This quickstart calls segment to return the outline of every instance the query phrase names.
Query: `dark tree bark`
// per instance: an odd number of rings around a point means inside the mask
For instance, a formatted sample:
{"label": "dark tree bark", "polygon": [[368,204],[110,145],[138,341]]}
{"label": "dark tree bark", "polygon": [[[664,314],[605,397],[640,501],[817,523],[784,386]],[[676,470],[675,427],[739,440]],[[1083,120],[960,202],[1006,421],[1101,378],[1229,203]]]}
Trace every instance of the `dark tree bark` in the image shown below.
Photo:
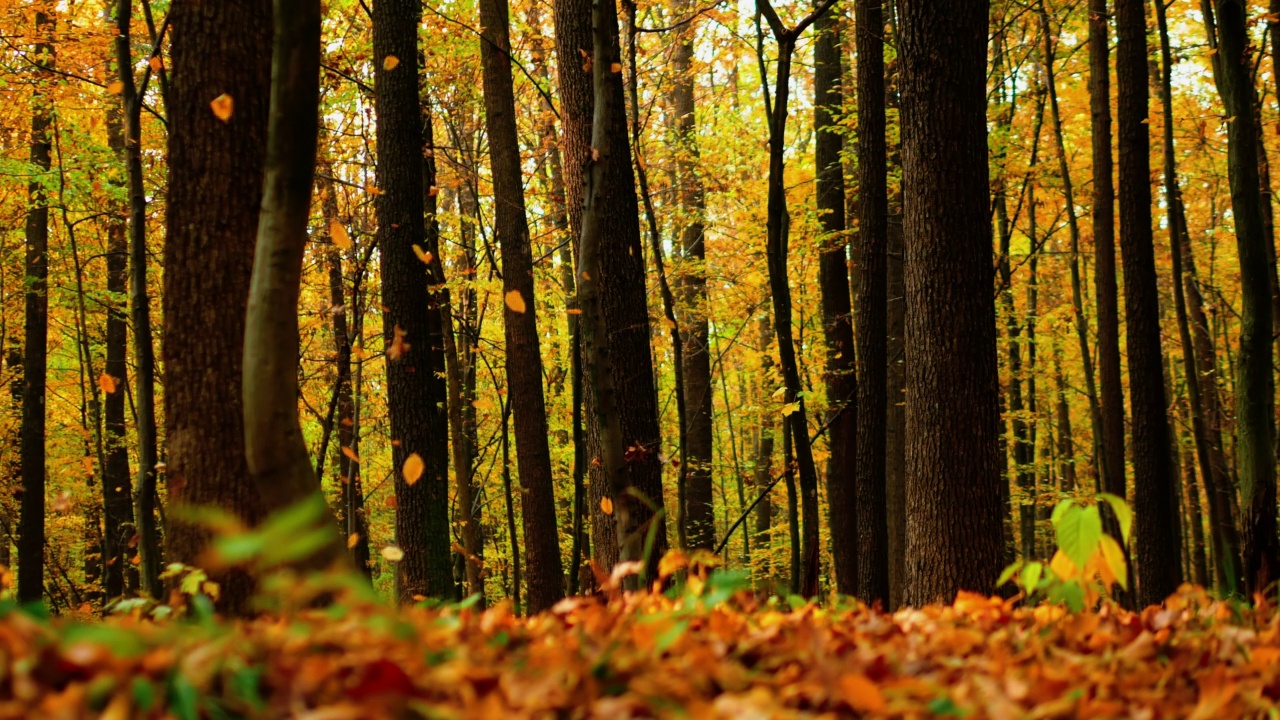
{"label": "dark tree bark", "polygon": [[502,257],[503,288],[506,298],[504,319],[508,400],[513,409],[516,452],[521,490],[527,586],[527,607],[530,614],[546,610],[563,597],[564,578],[560,554],[542,378],[542,363],[535,303],[532,253],[526,214],[511,65],[507,0],[480,0],[484,95],[495,198],[495,230]]}
{"label": "dark tree bark", "polygon": [[[599,144],[606,141],[613,155],[603,166],[597,189],[600,193],[599,300],[609,348],[609,357],[624,447],[627,497],[613,497],[603,458],[605,435],[599,421],[605,414],[599,398],[584,381],[588,439],[593,557],[606,571],[619,560],[617,523],[619,506],[625,503],[630,525],[623,534],[640,533],[641,543],[651,532],[655,540],[647,561],[647,576],[656,577],[657,563],[668,547],[658,448],[660,444],[657,398],[654,381],[637,200],[629,147],[621,73],[601,77],[599,94],[594,90],[593,63],[585,63],[580,51],[594,47],[591,0],[557,0],[555,7],[556,48],[560,58],[559,75],[567,195],[571,229],[580,242],[586,234],[584,223],[587,172],[596,154],[605,155]],[[610,38],[604,70],[621,61],[617,40],[617,15],[610,4],[599,19]],[[612,111],[607,114],[609,124],[593,136],[595,107],[606,95]],[[578,299],[583,302],[582,271],[591,267],[579,246]],[[585,326],[588,309],[583,303],[582,338],[585,347],[589,334]],[[601,500],[609,497],[616,515],[603,513]]]}
{"label": "dark tree bark", "polygon": [[[1089,0],[1089,49],[1090,71],[1089,82],[1092,140],[1093,194],[1092,214],[1095,254],[1095,293],[1098,329],[1098,367],[1102,424],[1101,490],[1126,498],[1124,432],[1124,405],[1120,363],[1118,297],[1115,256],[1115,195],[1113,177],[1110,72],[1110,39],[1107,0]],[[1112,534],[1118,536],[1118,528],[1109,512],[1105,516]]]}
{"label": "dark tree bark", "polygon": [[[163,593],[159,578],[161,561],[160,540],[156,522],[158,443],[155,395],[155,356],[150,314],[150,298],[147,286],[146,201],[142,163],[141,132],[142,100],[151,65],[144,72],[142,89],[134,81],[130,33],[132,0],[119,0],[116,19],[116,63],[119,76],[124,123],[123,145],[128,183],[128,231],[127,252],[131,313],[134,333],[135,389],[133,393],[136,419],[138,470],[138,484],[128,516],[136,519],[138,561],[137,580],[131,579],[130,585],[138,585],[145,596],[158,597]],[[123,373],[119,381],[126,382]]]}
{"label": "dark tree bark", "polygon": [[995,314],[992,288],[986,128],[986,50],[988,14],[987,2],[899,0],[906,261],[906,433],[907,564],[905,602],[916,605],[952,600],[958,590],[990,591],[1003,563],[1003,547],[1000,459],[998,455],[999,409]]}
{"label": "dark tree bark", "polygon": [[888,212],[884,50],[882,0],[859,0],[855,7],[855,30],[857,37],[858,156],[859,160],[857,329],[858,385],[857,491],[858,545],[863,552],[858,564],[860,598],[888,608],[890,603],[888,518],[886,476],[888,384],[887,277]]}
{"label": "dark tree bark", "polygon": [[1241,0],[1215,0],[1219,54],[1215,58],[1219,90],[1228,118],[1228,164],[1241,279],[1241,325],[1235,394],[1236,411],[1237,462],[1242,503],[1243,567],[1245,589],[1252,594],[1266,591],[1280,576],[1280,540],[1277,536],[1275,459],[1273,443],[1274,421],[1274,381],[1272,363],[1272,334],[1271,273],[1276,263],[1269,256],[1263,221],[1254,87],[1252,77],[1252,55],[1247,28],[1247,4]]}
{"label": "dark tree bark", "polygon": [[[1163,167],[1170,242],[1174,306],[1182,352],[1183,372],[1186,379],[1186,396],[1198,468],[1205,485],[1209,505],[1211,540],[1214,546],[1215,576],[1220,593],[1235,594],[1241,575],[1239,540],[1234,520],[1230,515],[1230,505],[1217,491],[1218,487],[1229,488],[1230,480],[1225,476],[1221,456],[1220,435],[1214,440],[1207,420],[1199,355],[1192,332],[1188,309],[1199,306],[1199,291],[1190,283],[1190,275],[1183,270],[1184,261],[1191,263],[1189,234],[1178,179],[1173,128],[1172,97],[1172,55],[1163,0],[1154,0],[1161,51],[1161,100],[1164,116],[1162,143],[1164,160]],[[1212,407],[1218,408],[1216,387]],[[1192,468],[1188,468],[1188,477],[1193,477]]]}
{"label": "dark tree bark", "polygon": [[905,452],[906,448],[904,334],[905,326],[905,296],[903,254],[903,227],[901,213],[895,213],[888,226],[887,279],[887,355],[888,359],[887,392],[886,492],[889,542],[890,596],[889,609],[900,608],[903,603],[906,568],[906,535]]}
{"label": "dark tree bark", "polygon": [[[170,11],[172,80],[169,110],[169,191],[166,218],[163,349],[165,363],[167,468],[170,518],[166,534],[169,561],[197,565],[209,539],[204,527],[183,519],[173,508],[215,506],[234,514],[251,527],[264,516],[260,498],[246,465],[241,390],[241,375],[245,317],[264,177],[270,80],[272,17],[270,0],[231,0],[219,3],[178,0]],[[239,572],[214,577],[221,585],[220,608],[233,613],[245,611],[252,589],[250,579]],[[135,321],[142,306],[136,254],[133,289]],[[139,510],[145,500],[146,458],[140,456]],[[215,99],[232,109],[224,121],[210,107]]]}
{"label": "dark tree bark", "polygon": [[[829,410],[827,483],[833,569],[838,593],[861,596],[859,550],[870,560],[869,548],[859,542],[860,481],[874,482],[873,471],[858,462],[859,385],[856,377],[862,352],[855,352],[845,211],[845,182],[841,155],[844,142],[838,122],[844,111],[843,103],[840,18],[831,11],[815,22],[814,77],[815,103],[814,107],[816,186],[817,213],[822,233],[819,276],[827,354],[825,377]],[[860,234],[859,257],[860,261],[876,243],[864,225]],[[866,108],[859,102],[859,137],[875,131],[875,119],[867,120],[863,114]],[[867,269],[863,267],[859,293],[877,281],[866,278]],[[866,32],[861,22],[857,22],[859,40]],[[860,55],[858,66],[860,72],[864,65]],[[866,203],[867,193],[860,195]]]}
{"label": "dark tree bark", "polygon": [[[44,588],[45,504],[45,453],[48,310],[47,282],[48,270],[49,205],[42,177],[29,181],[25,231],[25,300],[23,382],[21,430],[21,501],[18,546],[18,599],[23,602],[42,601]],[[51,146],[49,135],[52,124],[52,99],[38,83],[31,100],[30,162],[40,173],[47,173],[51,165]],[[42,11],[35,14],[35,33],[39,38],[32,50],[32,62],[37,68],[37,83],[50,82],[54,60],[54,49],[51,41],[54,21]]]}
{"label": "dark tree bark", "polygon": [[[756,447],[755,471],[753,485],[754,491],[761,494],[762,498],[756,509],[754,532],[758,543],[763,543],[765,558],[771,558],[774,527],[773,521],[774,511],[770,490],[773,484],[773,460],[775,444],[775,414],[764,401],[776,380],[774,376],[774,364],[770,348],[773,334],[769,308],[765,307],[758,319],[760,364],[759,373],[760,420],[759,435]],[[763,579],[757,581],[756,586],[770,592],[775,590],[775,569],[767,559],[762,571]]]}
{"label": "dark tree bark", "polygon": [[320,510],[298,531],[323,540],[306,554],[289,560],[289,565],[298,569],[320,570],[350,567],[345,538],[337,533],[337,524],[323,496],[298,417],[298,377],[299,347],[298,304],[305,258],[319,127],[321,35],[321,0],[273,0],[274,29],[267,152],[264,187],[245,323],[242,397],[244,416],[246,462],[266,513],[278,512],[300,503],[314,504]]}
{"label": "dark tree bark", "polygon": [[1180,539],[1175,490],[1176,478],[1172,474],[1159,321],[1158,293],[1151,222],[1150,141],[1147,122],[1149,93],[1145,14],[1143,0],[1119,0],[1115,3],[1118,44],[1117,57],[1120,236],[1125,287],[1126,335],[1129,362],[1134,474],[1134,499],[1138,598],[1139,606],[1158,604],[1175,591],[1181,582]]}
{"label": "dark tree bark", "polygon": [[[122,204],[108,226],[107,289],[112,299],[107,311],[104,373],[112,379],[114,391],[105,394],[103,413],[106,460],[103,471],[103,536],[102,543],[103,591],[107,602],[123,596],[129,583],[136,586],[136,574],[128,572],[132,567],[128,547],[134,521],[132,495],[132,480],[126,443],[125,406],[127,379],[128,321],[127,302],[121,302],[128,289],[128,263],[127,204]],[[109,145],[120,160],[128,164],[122,107],[113,104],[108,110],[107,128]],[[127,582],[131,574],[134,583]]]}
{"label": "dark tree bark", "polygon": [[[704,240],[705,193],[698,165],[699,154],[694,94],[696,78],[692,69],[694,53],[694,24],[690,21],[680,31],[672,59],[674,77],[671,96],[677,142],[676,169],[680,190],[678,200],[682,225],[680,240],[684,264],[680,278],[682,294],[682,343],[685,450],[687,535],[689,548],[711,550],[714,544],[715,528],[712,487],[713,430],[711,361],[708,344],[709,334],[707,315],[708,300],[705,267],[706,256]],[[697,10],[691,0],[681,0],[676,6],[677,16],[685,17]]]}
{"label": "dark tree bark", "polygon": [[[396,570],[396,593],[402,603],[412,602],[416,596],[448,597],[454,589],[450,558],[447,403],[440,298],[431,288],[441,284],[430,266],[420,261],[413,247],[428,252],[424,221],[423,134],[418,77],[418,31],[422,6],[413,0],[381,0],[373,6],[373,35],[375,74],[375,107],[378,131],[377,177],[381,192],[376,199],[377,241],[381,257],[384,336],[388,348],[387,385],[390,424],[397,499],[396,540],[406,555]],[[423,459],[426,468],[420,480],[410,484],[400,470],[413,453]]]}

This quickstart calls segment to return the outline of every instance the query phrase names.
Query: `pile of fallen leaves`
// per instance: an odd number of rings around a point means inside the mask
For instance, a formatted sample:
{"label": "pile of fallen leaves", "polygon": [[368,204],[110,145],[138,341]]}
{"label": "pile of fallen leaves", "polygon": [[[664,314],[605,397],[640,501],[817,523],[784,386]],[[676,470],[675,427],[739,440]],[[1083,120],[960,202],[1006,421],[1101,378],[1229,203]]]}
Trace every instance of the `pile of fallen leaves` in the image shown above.
{"label": "pile of fallen leaves", "polygon": [[97,624],[47,620],[10,606],[0,620],[0,716],[41,718],[226,717],[368,718],[671,717],[779,718],[868,716],[1226,718],[1267,715],[1280,705],[1280,616],[1273,607],[1215,602],[1203,590],[1187,587],[1162,606],[1131,614],[1105,604],[1099,611],[1071,615],[1055,607],[1020,608],[1006,600],[963,594],[953,603],[886,614],[862,607],[760,601],[734,588],[717,586],[714,576],[703,585],[671,594],[568,599],[536,618],[517,618],[506,606],[403,609],[339,604],[282,617],[233,622],[210,618],[160,621],[117,616]]}

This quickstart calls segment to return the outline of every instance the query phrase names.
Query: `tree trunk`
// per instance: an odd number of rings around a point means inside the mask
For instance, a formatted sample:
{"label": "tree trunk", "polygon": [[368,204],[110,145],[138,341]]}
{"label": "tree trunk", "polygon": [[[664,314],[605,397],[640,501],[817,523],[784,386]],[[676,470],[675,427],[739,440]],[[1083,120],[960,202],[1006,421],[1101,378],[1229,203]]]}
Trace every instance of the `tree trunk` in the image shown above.
{"label": "tree trunk", "polygon": [[1241,324],[1235,393],[1236,408],[1237,462],[1242,499],[1242,528],[1245,589],[1251,594],[1266,591],[1280,575],[1280,540],[1277,536],[1275,459],[1273,443],[1274,383],[1272,363],[1272,316],[1270,268],[1274,268],[1274,259],[1270,259],[1264,232],[1250,42],[1247,32],[1247,7],[1243,0],[1216,0],[1219,53],[1217,57],[1219,89],[1228,118],[1228,164],[1241,279]]}
{"label": "tree trunk", "polygon": [[[857,362],[864,354],[855,350],[849,276],[848,239],[845,218],[845,184],[842,165],[843,131],[837,124],[844,111],[843,103],[840,18],[829,12],[815,23],[814,78],[815,95],[814,114],[817,212],[822,234],[819,273],[827,354],[825,378],[829,410],[827,483],[833,569],[837,591],[846,595],[862,595],[859,579],[859,551],[868,552],[865,544],[860,548],[858,502],[862,479],[873,484],[874,468],[855,474],[865,468],[858,460],[859,391]],[[860,256],[875,252],[874,231],[862,225]],[[876,121],[858,113],[863,125],[858,136],[874,132]],[[865,266],[859,292],[876,281],[867,279]],[[863,154],[859,154],[864,163],[875,163]],[[860,112],[867,109],[859,102]]]}
{"label": "tree trunk", "polygon": [[[21,506],[18,548],[18,598],[22,603],[42,601],[44,586],[45,505],[45,459],[48,310],[47,282],[48,270],[49,204],[41,177],[29,182],[25,232],[25,301],[23,383],[21,430]],[[31,100],[30,162],[38,172],[47,173],[51,165],[51,146],[49,134],[52,123],[52,98],[37,84]],[[32,49],[39,82],[50,82],[54,60],[54,49],[51,42],[54,21],[43,12],[36,12],[35,33],[40,38]]]}
{"label": "tree trunk", "polygon": [[501,249],[503,286],[506,300],[504,318],[508,401],[513,408],[516,452],[519,471],[528,593],[526,606],[531,614],[548,609],[563,597],[564,579],[560,552],[542,375],[542,360],[537,324],[532,255],[523,189],[523,181],[511,67],[507,0],[480,0],[480,14],[482,30],[481,48],[486,116],[495,198],[495,231]]}
{"label": "tree trunk", "polygon": [[901,0],[899,4],[906,268],[906,450],[907,558],[905,602],[915,605],[952,600],[958,590],[990,591],[1004,561],[998,441],[1000,423],[995,314],[992,288],[986,128],[986,77],[988,9],[986,2]]}
{"label": "tree trunk", "polygon": [[[678,200],[682,226],[680,244],[683,253],[682,292],[683,390],[685,410],[684,429],[685,434],[686,504],[688,548],[712,550],[715,533],[712,494],[712,468],[713,436],[711,361],[709,352],[708,297],[705,270],[706,255],[704,240],[705,193],[701,176],[695,107],[695,75],[692,69],[694,54],[694,25],[691,21],[683,27],[673,51],[673,86],[671,96],[677,140],[676,169],[680,190]],[[676,15],[683,17],[695,12],[693,0],[680,0],[676,6]]]}
{"label": "tree trunk", "polygon": [[886,345],[888,362],[887,377],[886,490],[889,544],[890,592],[889,610],[899,608],[903,605],[906,573],[906,536],[905,453],[907,441],[905,418],[905,386],[904,339],[906,302],[904,281],[903,226],[901,213],[896,213],[888,225],[887,262],[887,319]]}
{"label": "tree trunk", "polygon": [[[579,240],[577,280],[581,315],[584,366],[591,351],[592,334],[587,328],[587,298],[597,290],[612,376],[608,381],[617,388],[616,411],[626,454],[625,466],[613,467],[605,462],[609,442],[601,418],[612,422],[590,381],[584,382],[588,431],[593,557],[605,571],[619,560],[617,521],[624,518],[619,506],[625,506],[629,524],[621,533],[642,543],[650,533],[655,540],[647,561],[647,576],[656,578],[658,562],[666,550],[667,538],[659,456],[660,436],[656,390],[654,382],[637,200],[628,139],[621,74],[609,73],[613,62],[621,63],[617,39],[617,17],[612,5],[601,8],[601,31],[609,36],[600,51],[607,57],[601,78],[592,78],[597,60],[585,64],[579,51],[594,47],[591,0],[556,0],[555,11],[557,56],[574,59],[559,63],[559,83],[566,163],[564,167],[571,229]],[[599,275],[589,272],[597,260],[589,261],[581,244],[588,234],[585,221],[588,201],[600,224],[590,231],[598,238]],[[626,497],[610,494],[617,490],[608,475],[617,470],[630,491]],[[609,123],[594,129],[597,103],[607,100],[611,110],[599,119]],[[599,285],[589,292],[583,283],[583,270]],[[606,143],[614,156],[598,165],[594,158],[607,156],[601,144]],[[609,498],[616,515],[604,513],[602,499]],[[599,197],[593,199],[586,182],[590,180]]]}
{"label": "tree trunk", "polygon": [[763,543],[765,563],[761,569],[762,581],[757,581],[756,586],[768,592],[774,592],[774,568],[772,564],[773,531],[773,520],[774,510],[770,490],[773,483],[773,459],[775,444],[775,414],[772,408],[768,407],[765,399],[769,396],[770,388],[775,383],[773,358],[769,350],[773,336],[769,309],[765,308],[758,317],[760,362],[758,394],[761,406],[759,436],[756,448],[755,472],[753,486],[755,492],[762,494],[762,498],[756,509],[755,526],[754,532],[758,543]]}
{"label": "tree trunk", "polygon": [[[453,586],[449,547],[447,394],[443,378],[445,370],[439,294],[430,289],[440,281],[414,251],[432,252],[427,243],[424,223],[422,151],[423,135],[418,77],[418,31],[422,7],[413,0],[381,0],[373,6],[373,38],[375,65],[375,106],[378,134],[377,176],[381,193],[376,197],[377,241],[381,257],[384,336],[388,349],[387,386],[391,436],[392,452],[397,502],[396,540],[406,555],[396,570],[396,595],[402,603],[413,602],[415,597],[448,597]],[[409,484],[401,471],[406,460],[416,453],[426,466],[421,480]]]}
{"label": "tree trunk", "polygon": [[1139,606],[1158,604],[1174,592],[1182,581],[1175,480],[1172,474],[1160,338],[1158,292],[1151,224],[1150,141],[1148,131],[1148,66],[1144,4],[1141,0],[1117,0],[1115,7],[1118,37],[1117,64],[1121,245],[1124,276],[1131,403],[1133,419],[1134,500],[1138,597]]}
{"label": "tree trunk", "polygon": [[132,0],[119,0],[117,11],[116,62],[119,75],[124,121],[124,153],[128,182],[128,257],[131,313],[134,333],[135,387],[134,398],[136,421],[138,468],[138,483],[129,513],[130,518],[136,518],[138,560],[136,580],[130,572],[130,585],[138,585],[143,594],[150,597],[161,597],[162,589],[159,577],[161,563],[160,540],[156,522],[158,438],[155,404],[155,355],[150,316],[150,298],[147,286],[146,201],[142,163],[141,132],[142,94],[134,81],[130,33]]}
{"label": "tree trunk", "polygon": [[[261,499],[246,465],[241,386],[245,317],[264,176],[270,80],[271,4],[268,0],[233,0],[216,4],[181,0],[171,10],[173,80],[169,118],[169,176],[163,287],[167,479],[170,508],[216,506],[234,514],[251,527],[264,516]],[[197,565],[208,541],[208,531],[173,512],[166,534],[169,561]],[[230,613],[245,612],[252,589],[248,576],[234,572],[213,577],[221,584],[220,607]],[[146,522],[146,459],[140,451],[139,522]],[[134,247],[134,321],[142,308],[137,246]],[[231,113],[224,121],[210,108],[213,99]],[[139,353],[147,352],[138,337]]]}
{"label": "tree trunk", "polygon": [[[1125,464],[1124,406],[1120,364],[1118,298],[1115,257],[1115,195],[1113,178],[1110,64],[1110,39],[1107,0],[1089,0],[1089,45],[1090,77],[1089,82],[1092,140],[1093,192],[1092,216],[1095,252],[1095,290],[1098,330],[1098,366],[1102,423],[1102,453],[1100,489],[1122,498],[1126,497]],[[1108,510],[1104,515],[1110,532],[1118,537],[1118,526]]]}
{"label": "tree trunk", "polygon": [[320,0],[273,0],[272,77],[265,182],[245,324],[243,394],[246,462],[266,513],[278,512],[306,502],[320,509],[300,531],[317,538],[317,545],[306,555],[288,559],[289,566],[309,570],[350,567],[344,538],[338,534],[335,520],[323,496],[298,417],[298,378],[299,344],[298,305],[306,249],[319,126],[321,13]]}

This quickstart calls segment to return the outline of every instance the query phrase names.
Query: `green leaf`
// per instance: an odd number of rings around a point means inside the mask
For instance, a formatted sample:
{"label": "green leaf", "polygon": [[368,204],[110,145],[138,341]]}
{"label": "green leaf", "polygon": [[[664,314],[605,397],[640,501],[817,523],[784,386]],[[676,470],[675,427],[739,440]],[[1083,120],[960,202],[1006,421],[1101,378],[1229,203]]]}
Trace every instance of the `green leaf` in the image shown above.
{"label": "green leaf", "polygon": [[996,587],[1000,587],[1008,583],[1019,571],[1023,566],[1023,561],[1018,561],[1005,567],[996,582]]}
{"label": "green leaf", "polygon": [[1098,496],[1108,503],[1112,509],[1118,521],[1122,535],[1123,541],[1127,545],[1130,539],[1133,518],[1132,511],[1123,499],[1113,494],[1107,493],[1102,493]]}
{"label": "green leaf", "polygon": [[1085,508],[1075,506],[1062,513],[1056,527],[1056,537],[1059,547],[1079,569],[1083,569],[1096,548],[1102,534],[1100,516],[1096,505]]}
{"label": "green leaf", "polygon": [[260,712],[267,706],[261,695],[260,688],[260,680],[263,673],[261,668],[242,667],[236,670],[232,676],[230,684],[233,695],[248,705],[254,710]]}
{"label": "green leaf", "polygon": [[141,655],[145,649],[137,632],[120,627],[102,624],[103,625],[77,625],[68,627],[65,631],[62,640],[64,647],[79,643],[86,643],[107,648],[114,656],[122,658],[132,658]]}
{"label": "green leaf", "polygon": [[1051,523],[1056,529],[1059,524],[1063,516],[1075,505],[1072,499],[1066,499],[1059,503],[1054,509],[1051,515]]}
{"label": "green leaf", "polygon": [[655,645],[658,652],[664,652],[677,642],[689,626],[689,620],[681,620],[663,632],[656,638]]}
{"label": "green leaf", "polygon": [[1049,594],[1050,601],[1066,605],[1071,612],[1078,613],[1084,610],[1084,591],[1082,586],[1075,582],[1067,582],[1054,585]]}
{"label": "green leaf", "polygon": [[169,707],[173,714],[180,720],[198,720],[198,692],[188,679],[178,673],[172,676],[169,688],[168,699]]}
{"label": "green leaf", "polygon": [[1039,562],[1031,562],[1026,565],[1022,571],[1020,580],[1023,590],[1029,594],[1034,592],[1037,588],[1043,576],[1044,565]]}
{"label": "green leaf", "polygon": [[155,703],[155,691],[153,685],[145,677],[135,676],[131,684],[131,692],[134,704],[140,712],[145,714],[151,710]]}

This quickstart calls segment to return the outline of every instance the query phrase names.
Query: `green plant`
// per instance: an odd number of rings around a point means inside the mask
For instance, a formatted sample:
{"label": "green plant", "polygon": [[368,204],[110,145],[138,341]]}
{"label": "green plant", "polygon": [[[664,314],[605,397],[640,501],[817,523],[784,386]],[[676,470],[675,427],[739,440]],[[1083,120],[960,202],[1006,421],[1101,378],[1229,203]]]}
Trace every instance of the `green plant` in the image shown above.
{"label": "green plant", "polygon": [[1101,513],[1102,502],[1109,505],[1117,519],[1123,543],[1128,544],[1132,525],[1132,512],[1124,500],[1112,494],[1101,493],[1089,505],[1074,499],[1064,500],[1055,507],[1051,519],[1058,550],[1048,562],[1026,559],[1020,560],[1006,567],[997,581],[997,587],[1012,582],[1029,601],[1064,605],[1075,613],[1097,604],[1098,600],[1111,594],[1113,586],[1128,589],[1128,570],[1123,544],[1104,532]]}

